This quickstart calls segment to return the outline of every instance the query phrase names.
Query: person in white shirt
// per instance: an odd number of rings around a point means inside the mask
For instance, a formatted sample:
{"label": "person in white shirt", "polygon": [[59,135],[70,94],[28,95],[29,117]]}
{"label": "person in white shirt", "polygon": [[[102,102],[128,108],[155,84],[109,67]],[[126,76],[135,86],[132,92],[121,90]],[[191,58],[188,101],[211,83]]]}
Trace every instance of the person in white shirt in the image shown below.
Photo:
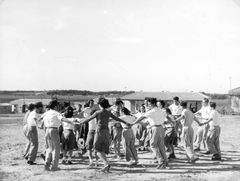
{"label": "person in white shirt", "polygon": [[[123,123],[121,123],[123,130],[122,134],[123,138],[124,145],[125,151],[125,155],[126,161],[128,161],[130,165],[135,165],[138,163],[138,159],[137,152],[135,146],[135,137],[132,128],[127,125]],[[131,115],[130,111],[126,108],[124,106],[121,110],[120,115],[121,113],[120,119],[124,120],[125,122],[129,124],[133,124],[135,120],[135,117]]]}
{"label": "person in white shirt", "polygon": [[192,126],[193,121],[196,121],[200,126],[201,124],[192,112],[188,109],[187,108],[187,102],[183,101],[181,103],[182,109],[183,107],[182,115],[178,118],[175,120],[180,122],[181,120],[182,127],[182,131],[181,138],[186,154],[188,161],[192,163],[198,160],[199,159],[195,154],[193,148],[193,138],[194,132]]}
{"label": "person in white shirt", "polygon": [[50,169],[50,165],[52,165],[51,170],[52,171],[54,171],[59,170],[58,165],[60,153],[60,139],[59,132],[58,130],[61,124],[61,122],[66,122],[70,124],[72,124],[72,122],[63,117],[57,110],[58,110],[58,106],[59,104],[57,100],[51,100],[48,106],[49,108],[49,110],[42,115],[39,121],[43,120],[44,126],[46,130],[45,132],[46,146],[46,153],[45,170],[49,171]]}
{"label": "person in white shirt", "polygon": [[34,165],[37,164],[33,162],[37,159],[36,158],[38,149],[38,137],[37,126],[37,122],[36,122],[40,117],[40,113],[42,112],[43,108],[43,104],[41,102],[37,102],[34,107],[35,107],[35,109],[29,113],[28,117],[27,118],[27,123],[28,135],[30,143],[30,147],[27,156],[28,154],[28,159],[27,163],[31,165]]}
{"label": "person in white shirt", "polygon": [[34,110],[35,106],[34,104],[30,104],[28,107],[28,111],[27,112],[24,116],[23,123],[23,131],[24,135],[27,139],[28,140],[27,144],[25,148],[25,151],[23,156],[27,161],[28,159],[28,154],[31,144],[31,143],[28,130],[27,119],[30,113]]}
{"label": "person in white shirt", "polygon": [[144,115],[137,119],[134,123],[135,124],[147,118],[148,118],[149,125],[151,126],[151,135],[150,146],[155,155],[158,160],[158,164],[157,169],[165,169],[168,164],[168,159],[167,159],[165,147],[164,142],[164,132],[162,124],[163,124],[166,118],[166,113],[161,109],[157,107],[157,99],[155,98],[149,98],[147,101],[147,102],[149,109]]}
{"label": "person in white shirt", "polygon": [[[180,102],[179,97],[175,96],[173,99],[173,104],[172,104],[168,107],[170,110],[174,119],[176,119],[180,117],[182,112],[182,107],[180,106]],[[178,139],[179,141],[181,137],[182,127],[180,122],[176,122],[175,128],[177,135],[174,140],[174,145],[177,146],[178,144]]]}
{"label": "person in white shirt", "polygon": [[211,102],[210,105],[211,110],[210,115],[208,119],[206,119],[207,121],[202,124],[209,124],[209,128],[207,136],[207,143],[210,153],[213,154],[212,159],[213,160],[221,160],[221,154],[219,140],[221,128],[220,127],[220,116],[216,109],[216,104],[215,102]]}
{"label": "person in white shirt", "polygon": [[[73,116],[74,109],[70,106],[69,105],[66,109],[66,113],[65,111],[64,115],[68,121],[72,122],[72,124],[66,122],[62,122],[63,130],[62,136],[63,152],[63,158],[62,163],[65,164],[72,164],[72,156],[73,150],[75,146],[75,140],[76,140],[73,130],[74,132],[74,122],[76,122],[75,120],[79,118],[72,118]],[[67,153],[68,155],[68,160],[67,157]]]}
{"label": "person in white shirt", "polygon": [[[204,148],[208,150],[206,142],[207,133],[209,128],[209,124],[205,124],[204,126],[199,126],[197,130],[195,139],[194,143],[194,147],[195,147],[194,151],[200,151],[200,146],[202,142],[204,146]],[[202,106],[200,110],[195,113],[196,116],[200,115],[203,119],[208,119],[210,115],[210,111],[209,100],[206,98],[204,98],[202,102]]]}
{"label": "person in white shirt", "polygon": [[[86,143],[86,148],[88,153],[89,161],[89,167],[94,166],[93,159],[93,148],[94,138],[97,126],[96,118],[92,119],[92,120],[88,122],[88,133]],[[94,165],[98,166],[98,157],[96,153],[96,151],[94,151],[94,155],[96,159],[96,164]],[[98,109],[95,109],[91,111],[88,117],[94,114],[97,110]]]}

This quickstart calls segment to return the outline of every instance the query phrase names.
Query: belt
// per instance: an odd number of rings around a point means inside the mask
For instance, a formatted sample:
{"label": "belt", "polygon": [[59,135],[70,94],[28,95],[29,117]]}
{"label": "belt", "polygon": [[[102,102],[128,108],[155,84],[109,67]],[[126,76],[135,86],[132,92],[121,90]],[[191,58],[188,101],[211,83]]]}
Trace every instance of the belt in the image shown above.
{"label": "belt", "polygon": [[151,128],[154,127],[159,127],[163,125],[152,125]]}
{"label": "belt", "polygon": [[59,129],[56,127],[47,127],[45,128],[52,129]]}

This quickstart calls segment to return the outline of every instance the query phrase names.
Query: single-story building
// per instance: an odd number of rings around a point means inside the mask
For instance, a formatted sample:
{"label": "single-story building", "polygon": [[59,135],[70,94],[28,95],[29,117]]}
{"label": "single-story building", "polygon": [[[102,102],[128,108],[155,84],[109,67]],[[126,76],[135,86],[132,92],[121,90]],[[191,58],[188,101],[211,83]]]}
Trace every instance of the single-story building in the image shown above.
{"label": "single-story building", "polygon": [[230,92],[228,92],[231,98],[231,108],[232,108],[234,112],[239,113],[240,113],[240,87],[235,88],[228,91]]}
{"label": "single-story building", "polygon": [[0,103],[0,114],[11,114],[12,112],[12,105],[8,103]]}
{"label": "single-story building", "polygon": [[50,99],[16,99],[18,100],[11,101],[10,104],[14,106],[16,114],[17,113],[22,113],[26,112],[27,108],[28,105],[32,103],[34,104],[38,102],[42,102],[44,106],[48,105],[48,103],[52,100]]}
{"label": "single-story building", "polygon": [[200,93],[196,92],[169,92],[165,91],[159,92],[147,92],[139,91],[141,92],[137,92],[121,97],[126,107],[131,110],[131,112],[135,113],[144,102],[144,99],[147,97],[151,97],[156,98],[159,100],[164,100],[167,106],[171,104],[172,104],[173,97],[178,96],[180,100],[187,101],[188,103],[189,108],[190,108],[195,112],[201,108],[201,103],[203,99],[204,98],[208,98],[208,97]]}

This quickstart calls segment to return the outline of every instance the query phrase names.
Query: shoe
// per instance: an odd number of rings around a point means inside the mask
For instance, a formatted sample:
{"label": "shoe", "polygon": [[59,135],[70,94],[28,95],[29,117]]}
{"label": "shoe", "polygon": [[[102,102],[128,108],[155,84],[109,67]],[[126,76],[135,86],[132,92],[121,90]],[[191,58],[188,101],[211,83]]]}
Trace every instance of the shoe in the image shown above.
{"label": "shoe", "polygon": [[210,151],[207,151],[202,154],[204,154],[208,155],[211,154]]}
{"label": "shoe", "polygon": [[137,165],[138,161],[130,161],[129,165],[132,166]]}
{"label": "shoe", "polygon": [[218,154],[214,154],[211,159],[211,160],[216,161],[221,161],[221,156]]}
{"label": "shoe", "polygon": [[67,163],[69,164],[72,164],[72,161],[70,160],[69,159]]}
{"label": "shoe", "polygon": [[197,157],[192,160],[189,160],[188,163],[194,163],[198,160],[200,159]]}
{"label": "shoe", "polygon": [[45,171],[50,171],[50,170],[49,166],[45,165],[44,168]]}
{"label": "shoe", "polygon": [[45,155],[43,153],[40,155],[43,160],[45,161]]}
{"label": "shoe", "polygon": [[91,167],[95,166],[94,165],[93,161],[92,163],[91,161],[88,166]]}
{"label": "shoe", "polygon": [[26,155],[23,156],[25,160],[28,160],[28,155],[24,156]]}
{"label": "shoe", "polygon": [[64,159],[62,160],[62,164],[66,164],[67,161]]}
{"label": "shoe", "polygon": [[110,166],[111,165],[107,165],[100,170],[103,172],[109,172]]}
{"label": "shoe", "polygon": [[194,151],[200,151],[200,148],[195,148]]}
{"label": "shoe", "polygon": [[166,169],[166,164],[164,163],[159,164],[156,168],[159,169]]}
{"label": "shoe", "polygon": [[52,166],[51,171],[57,171],[62,170],[58,167],[53,167]]}
{"label": "shoe", "polygon": [[63,153],[60,153],[59,159],[62,159],[63,157]]}
{"label": "shoe", "polygon": [[31,161],[27,161],[28,164],[31,165],[35,165],[37,164]]}
{"label": "shoe", "polygon": [[170,154],[168,158],[169,159],[176,159],[176,158],[175,154]]}

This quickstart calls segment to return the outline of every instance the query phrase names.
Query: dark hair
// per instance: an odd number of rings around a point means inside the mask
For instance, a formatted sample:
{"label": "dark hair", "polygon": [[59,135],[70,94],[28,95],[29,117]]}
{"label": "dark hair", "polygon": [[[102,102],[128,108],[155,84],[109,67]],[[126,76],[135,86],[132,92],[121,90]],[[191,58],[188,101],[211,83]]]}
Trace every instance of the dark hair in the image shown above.
{"label": "dark hair", "polygon": [[215,109],[216,107],[216,103],[214,102],[210,102],[210,107]]}
{"label": "dark hair", "polygon": [[209,99],[208,98],[204,98],[203,100],[204,102],[209,103]]}
{"label": "dark hair", "polygon": [[166,108],[166,113],[167,113],[171,115],[172,115],[172,113],[170,109],[168,108]]}
{"label": "dark hair", "polygon": [[159,101],[159,102],[164,109],[165,106],[165,102],[162,100]]}
{"label": "dark hair", "polygon": [[130,109],[129,111],[126,107],[124,107],[120,110],[126,115],[131,115]]}
{"label": "dark hair", "polygon": [[148,101],[149,99],[149,97],[145,97],[144,100]]}
{"label": "dark hair", "polygon": [[35,105],[31,103],[30,105],[29,103],[28,110],[30,111],[34,110],[35,106]]}
{"label": "dark hair", "polygon": [[123,101],[119,98],[117,98],[115,102],[115,105],[120,106],[118,105],[123,104]]}
{"label": "dark hair", "polygon": [[181,101],[180,105],[184,108],[187,108],[187,102],[185,101]]}
{"label": "dark hair", "polygon": [[70,101],[66,102],[64,100],[63,107],[66,108],[70,106]]}
{"label": "dark hair", "polygon": [[110,107],[109,101],[107,99],[103,98],[99,98],[98,104],[103,108],[105,109]]}
{"label": "dark hair", "polygon": [[38,108],[43,108],[43,106],[42,102],[38,102],[34,104],[36,105],[33,107]]}
{"label": "dark hair", "polygon": [[59,102],[56,100],[51,100],[48,105],[49,108],[52,109],[53,109],[59,105]]}
{"label": "dark hair", "polygon": [[149,98],[147,101],[152,105],[156,106],[157,102],[157,99],[155,98]]}
{"label": "dark hair", "polygon": [[177,96],[176,96],[172,98],[174,99],[172,100],[179,101],[179,97]]}
{"label": "dark hair", "polygon": [[64,114],[66,118],[70,118],[74,115],[73,114],[74,109],[70,106],[69,105],[66,109],[66,110],[65,114]]}

